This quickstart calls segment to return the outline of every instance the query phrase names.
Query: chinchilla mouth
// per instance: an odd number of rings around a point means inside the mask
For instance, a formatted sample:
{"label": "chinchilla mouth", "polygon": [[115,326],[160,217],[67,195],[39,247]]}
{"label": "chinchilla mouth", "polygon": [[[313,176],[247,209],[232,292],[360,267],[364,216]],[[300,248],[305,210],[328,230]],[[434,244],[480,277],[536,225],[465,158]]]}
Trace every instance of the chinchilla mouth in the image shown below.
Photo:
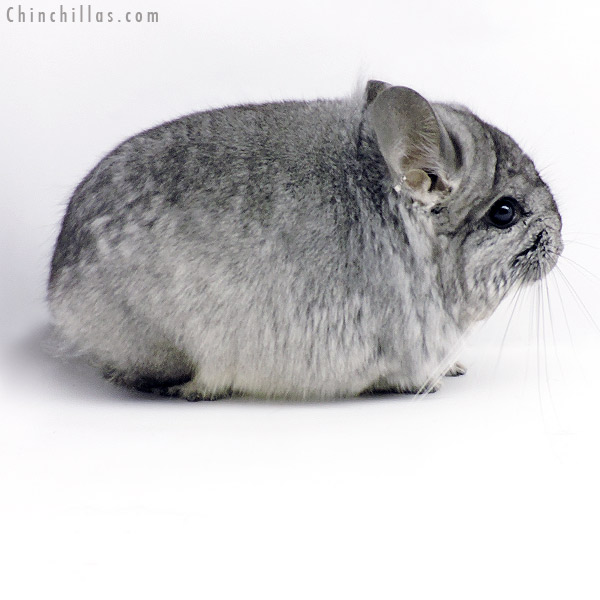
{"label": "chinchilla mouth", "polygon": [[550,272],[557,262],[558,253],[551,250],[551,237],[545,229],[538,233],[533,243],[514,257],[512,263],[512,267],[521,271],[520,278],[524,283],[537,281],[542,278]]}
{"label": "chinchilla mouth", "polygon": [[542,230],[537,236],[532,244],[524,250],[517,254],[514,259],[513,264],[515,266],[517,266],[520,258],[522,257],[526,257],[530,254],[538,251],[538,249],[544,237],[545,231],[546,230]]}

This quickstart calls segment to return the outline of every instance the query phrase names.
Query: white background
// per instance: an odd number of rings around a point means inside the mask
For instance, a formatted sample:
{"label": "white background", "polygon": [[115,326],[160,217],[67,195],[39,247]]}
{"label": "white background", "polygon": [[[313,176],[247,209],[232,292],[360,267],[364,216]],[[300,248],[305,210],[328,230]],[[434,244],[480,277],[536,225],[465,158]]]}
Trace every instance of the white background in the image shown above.
{"label": "white background", "polygon": [[[0,424],[0,592],[4,598],[476,598],[600,598],[599,406],[600,310],[598,142],[600,138],[598,4],[590,2],[464,1],[330,2],[326,1],[110,2],[96,0],[93,11],[158,10],[159,24],[9,24],[4,1],[0,18],[1,298],[2,388]],[[565,256],[547,282],[506,303],[470,340],[461,357],[471,369],[465,377],[446,381],[440,393],[421,398],[393,397],[293,404],[235,399],[214,403],[187,403],[114,389],[86,365],[56,362],[39,348],[47,318],[43,300],[49,259],[64,207],[74,186],[101,157],[129,134],[189,112],[236,102],[342,96],[370,77],[413,87],[429,99],[459,101],[513,135],[533,157],[555,193],[564,218]],[[32,1],[23,8],[57,10],[59,2]]]}

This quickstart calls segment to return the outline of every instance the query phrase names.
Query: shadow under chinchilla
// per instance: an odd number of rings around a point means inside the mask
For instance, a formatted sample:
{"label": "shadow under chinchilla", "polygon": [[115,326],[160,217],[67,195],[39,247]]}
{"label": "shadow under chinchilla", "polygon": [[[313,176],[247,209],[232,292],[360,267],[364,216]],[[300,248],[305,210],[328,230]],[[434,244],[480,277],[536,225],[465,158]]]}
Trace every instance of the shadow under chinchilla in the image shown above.
{"label": "shadow under chinchilla", "polygon": [[30,397],[35,398],[74,400],[89,402],[106,401],[140,402],[146,400],[167,402],[171,399],[117,387],[102,378],[100,372],[79,356],[63,356],[58,352],[51,325],[47,324],[39,327],[24,335],[5,348],[3,361],[9,375],[8,390],[21,393],[26,392]]}
{"label": "shadow under chinchilla", "polygon": [[[6,347],[3,361],[8,373],[8,389],[26,393],[35,398],[74,400],[85,402],[118,402],[160,405],[176,404],[182,406],[213,405],[296,406],[328,406],[353,403],[413,401],[415,397],[411,394],[401,394],[369,391],[355,397],[324,398],[312,397],[303,398],[293,397],[277,397],[265,398],[236,394],[213,401],[189,402],[185,400],[155,393],[145,392],[115,385],[103,378],[99,370],[79,356],[65,356],[65,352],[57,347],[51,324],[46,324],[33,330]],[[419,402],[435,398],[436,394],[426,394],[419,397]]]}

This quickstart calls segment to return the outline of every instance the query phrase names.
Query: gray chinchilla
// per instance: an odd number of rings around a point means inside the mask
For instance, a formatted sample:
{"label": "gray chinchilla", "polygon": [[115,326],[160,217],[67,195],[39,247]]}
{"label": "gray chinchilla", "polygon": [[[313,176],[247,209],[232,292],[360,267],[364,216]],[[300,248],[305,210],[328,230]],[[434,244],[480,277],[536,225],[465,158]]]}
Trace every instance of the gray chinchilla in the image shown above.
{"label": "gray chinchilla", "polygon": [[479,119],[464,107],[429,102],[410,89],[372,80],[361,93],[345,99],[238,106],[192,114],[133,136],[107,155],[76,188],[66,212],[53,257],[49,285],[49,302],[56,331],[66,342],[103,369],[105,376],[122,385],[191,399],[212,399],[233,393],[269,397],[318,397],[351,396],[372,390],[413,393],[431,387],[442,374],[461,374],[461,365],[451,365],[449,352],[473,322],[488,317],[512,287],[542,278],[554,266],[562,249],[560,218],[555,201],[530,160],[510,137]]}

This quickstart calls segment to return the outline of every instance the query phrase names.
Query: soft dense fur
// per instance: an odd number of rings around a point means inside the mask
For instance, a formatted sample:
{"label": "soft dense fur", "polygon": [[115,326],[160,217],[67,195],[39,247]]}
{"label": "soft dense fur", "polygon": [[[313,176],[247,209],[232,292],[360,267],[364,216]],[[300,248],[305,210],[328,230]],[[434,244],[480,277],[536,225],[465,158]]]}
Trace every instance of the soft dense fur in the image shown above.
{"label": "soft dense fur", "polygon": [[[541,277],[551,269],[562,248],[556,203],[532,163],[512,139],[461,107],[429,103],[411,90],[370,81],[364,94],[349,99],[239,106],[190,115],[142,133],[121,144],[94,168],[73,193],[56,246],[49,283],[49,302],[57,331],[119,384],[197,399],[237,393],[265,396],[346,396],[372,389],[417,392],[447,364],[449,350],[474,321],[488,317],[511,287]],[[516,199],[521,210],[516,224],[502,230],[489,223],[488,211],[496,200],[506,196]]]}

